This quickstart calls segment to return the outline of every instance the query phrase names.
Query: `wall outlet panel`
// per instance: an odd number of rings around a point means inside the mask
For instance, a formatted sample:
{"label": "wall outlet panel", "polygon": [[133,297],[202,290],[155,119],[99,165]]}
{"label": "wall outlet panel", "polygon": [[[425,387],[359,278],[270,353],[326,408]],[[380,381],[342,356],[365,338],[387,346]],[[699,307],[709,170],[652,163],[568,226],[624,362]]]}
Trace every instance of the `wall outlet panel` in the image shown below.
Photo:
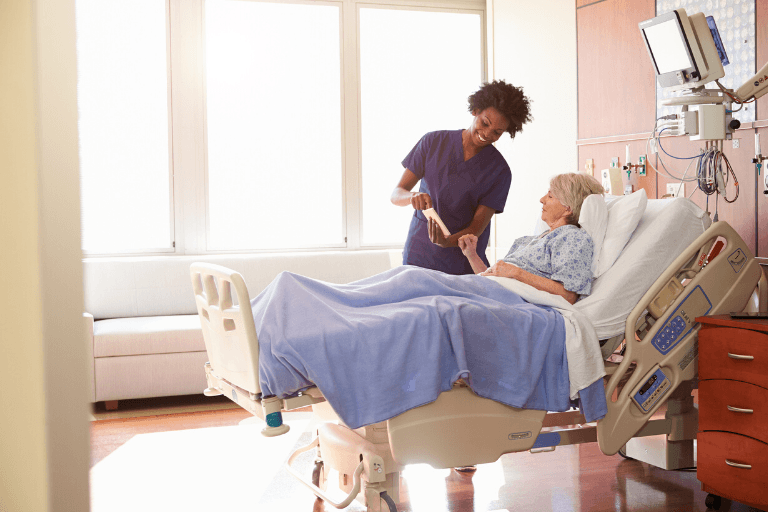
{"label": "wall outlet panel", "polygon": [[666,195],[672,197],[685,197],[685,185],[680,183],[668,183],[666,186]]}

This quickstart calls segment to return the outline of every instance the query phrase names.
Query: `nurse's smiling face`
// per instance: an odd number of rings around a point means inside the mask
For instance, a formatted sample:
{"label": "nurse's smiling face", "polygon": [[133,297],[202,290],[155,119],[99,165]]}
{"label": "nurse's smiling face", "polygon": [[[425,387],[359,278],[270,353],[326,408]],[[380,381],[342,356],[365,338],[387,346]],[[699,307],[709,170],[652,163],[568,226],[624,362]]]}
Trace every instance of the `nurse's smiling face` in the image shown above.
{"label": "nurse's smiling face", "polygon": [[480,147],[484,147],[491,144],[499,139],[509,126],[509,120],[505,117],[494,107],[489,107],[481,111],[473,111],[474,119],[469,129],[469,141],[474,145]]}

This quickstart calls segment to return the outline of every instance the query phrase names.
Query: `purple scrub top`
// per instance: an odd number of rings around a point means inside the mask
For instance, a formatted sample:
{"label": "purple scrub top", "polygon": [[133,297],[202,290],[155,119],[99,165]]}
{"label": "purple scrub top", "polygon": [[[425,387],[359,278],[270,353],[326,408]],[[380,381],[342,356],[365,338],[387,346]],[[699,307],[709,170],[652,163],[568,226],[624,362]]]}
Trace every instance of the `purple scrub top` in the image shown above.
{"label": "purple scrub top", "polygon": [[[452,234],[467,227],[473,218],[478,205],[483,205],[501,213],[505,205],[511,182],[511,171],[501,153],[491,145],[485,147],[476,155],[465,162],[462,141],[462,130],[430,132],[423,136],[402,162],[403,166],[411,171],[421,180],[419,191],[430,195],[434,208]],[[442,248],[429,241],[427,219],[420,210],[415,210],[404,249],[402,263],[442,271],[446,273],[458,275],[474,273],[469,262],[458,247]],[[485,264],[489,265],[485,252],[490,234],[490,223],[478,238],[478,253]]]}

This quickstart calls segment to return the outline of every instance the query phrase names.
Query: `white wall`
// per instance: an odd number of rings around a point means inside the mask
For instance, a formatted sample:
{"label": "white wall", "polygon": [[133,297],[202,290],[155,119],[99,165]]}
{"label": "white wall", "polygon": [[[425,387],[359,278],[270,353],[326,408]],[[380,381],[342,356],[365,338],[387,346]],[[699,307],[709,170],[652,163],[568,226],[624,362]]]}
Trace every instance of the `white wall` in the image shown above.
{"label": "white wall", "polygon": [[502,257],[517,237],[531,234],[541,211],[540,197],[546,193],[551,176],[564,172],[579,171],[577,160],[577,70],[576,47],[576,9],[574,0],[531,1],[527,0],[487,0],[489,28],[489,77],[506,81],[523,88],[525,93],[532,101],[532,114],[534,118],[513,141],[506,135],[496,144],[512,168],[513,180],[504,213],[496,216],[496,258]]}
{"label": "white wall", "polygon": [[82,318],[82,270],[79,237],[79,186],[77,136],[74,0],[1,0],[0,7],[0,167],[2,179],[0,195],[0,360],[3,364],[3,390],[0,403],[0,511],[61,511],[86,512],[89,508],[88,483],[89,446],[84,324]]}

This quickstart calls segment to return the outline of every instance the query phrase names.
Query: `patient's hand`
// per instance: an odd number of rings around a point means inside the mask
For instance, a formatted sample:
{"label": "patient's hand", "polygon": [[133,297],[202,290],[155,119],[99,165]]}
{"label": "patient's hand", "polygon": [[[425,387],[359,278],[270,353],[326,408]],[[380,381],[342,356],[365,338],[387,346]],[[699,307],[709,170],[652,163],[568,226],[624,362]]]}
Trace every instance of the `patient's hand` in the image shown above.
{"label": "patient's hand", "polygon": [[507,262],[500,260],[493,265],[480,275],[489,276],[504,277],[516,279],[520,272],[520,268]]}
{"label": "patient's hand", "polygon": [[458,245],[464,255],[469,258],[477,254],[477,247],[478,237],[472,234],[466,234],[458,239]]}

